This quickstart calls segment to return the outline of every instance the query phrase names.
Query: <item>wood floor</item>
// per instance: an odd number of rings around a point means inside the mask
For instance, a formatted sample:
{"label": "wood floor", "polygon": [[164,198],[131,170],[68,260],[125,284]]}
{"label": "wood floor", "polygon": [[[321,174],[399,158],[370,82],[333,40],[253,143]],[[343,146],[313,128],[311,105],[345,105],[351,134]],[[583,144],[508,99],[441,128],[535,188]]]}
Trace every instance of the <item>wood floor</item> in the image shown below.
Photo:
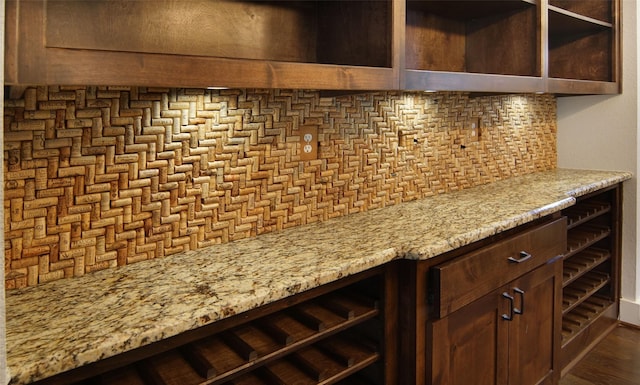
{"label": "wood floor", "polygon": [[619,326],[601,342],[578,364],[560,381],[560,385],[640,385],[640,329],[624,326]]}

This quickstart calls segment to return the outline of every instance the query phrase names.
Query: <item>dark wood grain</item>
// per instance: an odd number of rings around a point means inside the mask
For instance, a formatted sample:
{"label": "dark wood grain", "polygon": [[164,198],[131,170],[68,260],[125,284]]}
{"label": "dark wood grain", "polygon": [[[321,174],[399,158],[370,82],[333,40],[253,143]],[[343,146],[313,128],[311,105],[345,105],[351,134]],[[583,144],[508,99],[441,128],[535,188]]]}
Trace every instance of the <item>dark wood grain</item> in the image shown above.
{"label": "dark wood grain", "polygon": [[[619,51],[620,6],[618,0],[552,0],[548,17],[535,0],[463,1],[305,1],[184,1],[166,0],[161,2],[93,1],[90,6],[79,1],[7,0],[7,41],[5,53],[5,83],[11,87],[35,84],[129,85],[160,87],[298,88],[324,90],[447,90],[481,92],[548,92],[560,94],[608,94],[620,92]],[[603,28],[604,22],[608,37],[595,32],[585,41],[579,31]],[[553,20],[571,13],[570,22]],[[572,36],[576,45],[564,42],[564,36]],[[546,29],[551,30],[547,53]],[[556,33],[552,31],[569,28],[569,33]]]}
{"label": "dark wood grain", "polygon": [[[477,251],[434,268],[434,276],[437,281],[436,285],[435,300],[437,307],[438,316],[442,317],[477,299],[498,287],[545,263],[556,256],[562,254],[566,248],[565,233],[566,221],[564,218],[530,230],[486,248]],[[518,263],[509,260],[510,257],[518,260],[520,251],[525,251],[532,256],[522,262]]]}
{"label": "dark wood grain", "polygon": [[574,13],[606,22],[612,22],[613,15],[612,6],[612,0],[594,0],[586,1],[564,0],[550,0],[549,4],[566,10]]}
{"label": "dark wood grain", "polygon": [[[557,300],[561,289],[560,262],[545,265],[502,287],[453,313],[432,323],[428,336],[432,343],[431,381],[427,384],[450,385],[477,385],[514,384],[524,385],[553,384],[559,375],[556,358],[559,330],[556,325],[559,317]],[[502,293],[512,293],[515,298],[513,306],[519,308],[520,314],[510,313],[511,306]],[[522,289],[522,295],[513,294],[514,288]],[[505,314],[511,316],[511,320],[505,319]]]}

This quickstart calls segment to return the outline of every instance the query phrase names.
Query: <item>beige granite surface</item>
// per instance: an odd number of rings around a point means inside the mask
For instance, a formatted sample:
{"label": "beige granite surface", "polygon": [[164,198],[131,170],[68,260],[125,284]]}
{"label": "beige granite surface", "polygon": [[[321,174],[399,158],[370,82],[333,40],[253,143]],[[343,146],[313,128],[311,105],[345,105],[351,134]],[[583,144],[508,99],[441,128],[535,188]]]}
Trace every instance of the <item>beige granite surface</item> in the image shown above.
{"label": "beige granite surface", "polygon": [[[426,259],[558,211],[573,204],[576,197],[632,178],[630,173],[558,169],[514,178],[457,192],[441,195],[319,223],[299,227],[170,257],[143,262],[79,277],[8,292],[6,297],[8,365],[13,385],[27,383],[145,345],[373,267],[399,258]],[[194,267],[186,272],[185,265]]]}

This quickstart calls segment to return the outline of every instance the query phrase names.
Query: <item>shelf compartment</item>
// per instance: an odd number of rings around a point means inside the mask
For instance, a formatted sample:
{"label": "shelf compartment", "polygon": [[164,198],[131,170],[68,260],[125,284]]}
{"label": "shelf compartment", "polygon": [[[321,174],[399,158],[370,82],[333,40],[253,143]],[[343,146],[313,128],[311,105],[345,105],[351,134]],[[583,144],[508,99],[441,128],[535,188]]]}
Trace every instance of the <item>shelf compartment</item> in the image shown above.
{"label": "shelf compartment", "polygon": [[[190,358],[192,366],[196,367],[199,374],[205,379],[205,384],[219,384],[273,361],[349,328],[367,321],[379,314],[378,304],[376,300],[347,291],[342,291],[337,294],[326,295],[284,311],[273,314],[209,338],[197,341],[182,348],[183,354]],[[275,333],[270,333],[274,330],[280,331]]]}
{"label": "shelf compartment", "polygon": [[610,275],[599,271],[590,271],[563,289],[563,316],[577,308],[581,303],[586,301],[604,287],[610,283]]}
{"label": "shelf compartment", "polygon": [[171,385],[200,384],[203,379],[192,366],[178,351],[172,350],[145,360],[138,365],[138,370],[145,383],[156,385]]}
{"label": "shelf compartment", "polygon": [[[279,360],[275,361],[256,371],[255,376],[252,372],[248,376],[252,377],[256,376],[269,384],[297,384],[304,385],[319,384],[323,385],[334,384],[361,370],[377,361],[381,357],[376,349],[371,349],[370,344],[360,342],[344,336],[339,336],[323,341],[322,347],[314,345],[299,350]],[[242,376],[225,384],[241,384],[250,383]]]}
{"label": "shelf compartment", "polygon": [[614,46],[613,42],[614,30],[612,23],[599,20],[585,16],[557,7],[549,5],[549,29],[548,33],[549,39],[549,77],[554,78],[608,82],[614,82],[614,63],[613,53]]}
{"label": "shelf compartment", "polygon": [[613,28],[611,22],[602,21],[575,13],[571,12],[559,7],[549,6],[549,36],[553,35],[557,37],[561,34],[570,39],[574,36],[578,36],[582,34],[587,34]]}
{"label": "shelf compartment", "polygon": [[565,210],[565,214],[568,218],[567,230],[569,230],[598,216],[610,212],[611,206],[608,202],[604,201],[591,200],[589,201],[582,202]]}
{"label": "shelf compartment", "polygon": [[[225,58],[305,63],[334,64],[391,68],[391,7],[389,1],[215,1],[170,2],[160,6],[154,2],[109,1],[86,4],[72,0],[68,1],[47,2],[46,13],[45,35],[48,48],[57,48]],[[144,23],[139,23],[139,15],[155,15]],[[75,20],[71,24],[64,20]]]}
{"label": "shelf compartment", "polygon": [[99,381],[93,382],[87,381],[82,384],[98,383],[102,385],[119,385],[123,384],[132,385],[148,385],[143,379],[138,371],[133,366],[129,366],[119,370],[107,373],[101,376]]}
{"label": "shelf compartment", "polygon": [[461,0],[453,2],[449,0],[409,0],[406,2],[408,10],[425,12],[451,19],[468,20],[491,17],[497,14],[501,14],[528,9],[536,4],[536,0]]}
{"label": "shelf compartment", "polygon": [[612,0],[592,0],[586,1],[564,0],[549,0],[549,6],[551,7],[565,10],[572,13],[604,22],[612,23],[613,19],[612,4]]}
{"label": "shelf compartment", "polygon": [[583,302],[577,307],[574,310],[563,316],[562,327],[562,344],[564,348],[574,337],[587,328],[612,306],[614,305],[614,302],[607,298],[601,297],[596,295]]}
{"label": "shelf compartment", "polygon": [[528,1],[515,1],[407,1],[406,38],[406,67],[410,70],[437,71],[529,76],[540,76],[540,72],[536,5]]}
{"label": "shelf compartment", "polygon": [[567,253],[565,253],[565,259],[583,250],[608,236],[611,232],[610,228],[606,226],[597,226],[590,223],[574,228],[568,232],[568,237],[567,241],[568,247]]}
{"label": "shelf compartment", "polygon": [[609,250],[591,247],[564,260],[563,263],[563,287],[568,285],[586,273],[590,271],[605,261],[610,259],[611,255]]}

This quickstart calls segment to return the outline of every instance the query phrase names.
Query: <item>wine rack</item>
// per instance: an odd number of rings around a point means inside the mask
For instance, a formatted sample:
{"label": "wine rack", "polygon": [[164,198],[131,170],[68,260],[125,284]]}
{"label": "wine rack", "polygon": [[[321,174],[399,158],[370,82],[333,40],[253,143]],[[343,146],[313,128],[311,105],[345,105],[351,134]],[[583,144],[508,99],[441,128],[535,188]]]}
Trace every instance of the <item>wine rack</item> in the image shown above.
{"label": "wine rack", "polygon": [[561,367],[568,369],[580,354],[600,338],[617,319],[619,290],[619,260],[620,186],[613,187],[579,198],[575,205],[564,210],[563,215],[567,216],[567,249],[563,262],[562,341]]}
{"label": "wine rack", "polygon": [[390,312],[385,313],[385,288],[391,277],[383,273],[373,275],[347,285],[238,324],[168,350],[82,380],[74,383],[80,385],[97,383],[115,385],[133,384],[150,385],[195,385],[292,384],[301,385],[360,384],[384,384],[385,358],[389,353],[384,340],[389,331],[385,329],[385,320]]}

